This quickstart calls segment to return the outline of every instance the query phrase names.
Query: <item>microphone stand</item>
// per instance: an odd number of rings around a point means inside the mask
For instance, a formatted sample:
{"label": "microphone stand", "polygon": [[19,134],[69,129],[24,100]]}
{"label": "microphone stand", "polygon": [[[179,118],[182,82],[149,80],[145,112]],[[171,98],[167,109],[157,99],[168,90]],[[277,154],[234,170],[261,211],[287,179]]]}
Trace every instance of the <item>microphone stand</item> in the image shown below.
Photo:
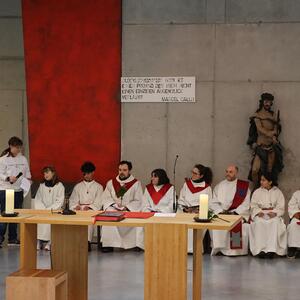
{"label": "microphone stand", "polygon": [[176,167],[177,161],[179,156],[177,154],[174,162],[173,175],[173,182],[174,186],[173,195],[173,210],[175,214],[177,211],[178,205],[176,195],[176,182],[175,184],[176,176]]}

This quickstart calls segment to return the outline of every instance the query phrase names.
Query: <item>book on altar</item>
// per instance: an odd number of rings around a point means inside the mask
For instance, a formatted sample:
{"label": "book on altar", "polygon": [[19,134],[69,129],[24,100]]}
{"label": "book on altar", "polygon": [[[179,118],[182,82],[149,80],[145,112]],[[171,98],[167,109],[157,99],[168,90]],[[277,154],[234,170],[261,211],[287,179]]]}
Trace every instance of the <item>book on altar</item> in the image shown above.
{"label": "book on altar", "polygon": [[99,214],[95,216],[95,221],[112,221],[117,222],[123,220],[125,218],[125,214],[124,212],[116,211],[104,211],[106,212],[99,213]]}

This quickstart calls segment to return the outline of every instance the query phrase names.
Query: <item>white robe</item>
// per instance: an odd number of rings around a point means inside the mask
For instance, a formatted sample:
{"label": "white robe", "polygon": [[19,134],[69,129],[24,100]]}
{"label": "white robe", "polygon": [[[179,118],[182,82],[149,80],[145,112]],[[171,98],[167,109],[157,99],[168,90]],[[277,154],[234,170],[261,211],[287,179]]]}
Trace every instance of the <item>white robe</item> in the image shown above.
{"label": "white robe", "polygon": [[[103,209],[111,211],[117,210],[112,206],[118,203],[123,205],[127,207],[131,211],[140,211],[141,207],[142,199],[143,195],[141,183],[138,181],[134,183],[126,193],[125,193],[121,203],[121,198],[118,198],[113,187],[112,179],[107,184],[102,196]],[[115,247],[127,249],[136,247],[137,243],[136,228],[129,227],[125,227],[103,226],[101,239],[103,247]],[[131,181],[135,178],[131,175],[127,180],[121,181],[117,176],[116,179],[121,185]]]}
{"label": "white robe", "polygon": [[[45,209],[49,210],[53,209],[54,210],[61,209],[64,203],[65,195],[65,189],[62,183],[58,182],[55,186],[51,187],[47,187],[44,183],[40,184],[39,188],[33,201],[34,209]],[[37,240],[51,241],[51,224],[38,224],[37,231]]]}
{"label": "white robe", "polygon": [[[97,182],[93,180],[93,181],[89,182],[83,181],[75,185],[69,200],[69,205],[70,209],[74,210],[77,205],[80,205],[82,211],[85,206],[87,206],[93,210],[100,210],[102,207],[102,197],[103,189],[102,185]],[[88,241],[91,242],[93,237],[94,227],[93,225],[88,225]]]}
{"label": "white robe", "polygon": [[[253,193],[250,206],[251,208],[251,216],[253,221],[250,226],[249,233],[250,249],[253,255],[257,255],[261,252],[266,252],[264,253],[273,252],[282,256],[286,254],[287,246],[287,237],[286,226],[284,223],[282,216],[284,215],[285,201],[284,197],[280,189],[274,186],[269,190],[262,188],[262,187],[258,189]],[[272,211],[278,215],[270,220],[265,214]],[[262,218],[257,216],[258,212],[263,212],[266,217]],[[263,210],[263,208],[273,208],[269,210]]]}
{"label": "white robe", "polygon": [[300,221],[300,220],[295,218],[293,218],[294,214],[300,212],[300,189],[293,194],[291,199],[288,204],[288,211],[291,221],[287,228],[288,238],[288,247],[293,247],[300,248],[300,225],[296,223]]}
{"label": "white robe", "polygon": [[[149,212],[153,211],[161,213],[172,213],[173,211],[173,204],[174,190],[174,186],[170,187],[166,194],[161,198],[158,204],[155,204],[152,199],[146,187],[145,189],[142,202],[142,208],[141,210],[145,212]],[[142,228],[137,228],[137,246],[140,248],[144,249],[144,229]],[[158,191],[164,186],[162,185],[158,186],[154,186],[154,190]]]}
{"label": "white robe", "polygon": [[[199,192],[193,194],[189,189],[186,183],[187,182],[185,182],[180,192],[180,195],[178,201],[179,208],[182,209],[183,206],[192,207],[190,206],[195,206],[199,205],[199,202],[200,194],[206,194],[208,195],[208,199],[209,205],[212,198],[212,190],[210,186]],[[193,230],[189,228],[188,233],[188,253],[193,253]],[[205,182],[196,183],[192,182],[194,187],[203,187],[205,186]],[[203,237],[205,236],[206,230],[203,230]]]}
{"label": "white robe", "polygon": [[[211,231],[212,243],[212,251],[211,255],[214,255],[220,252],[225,255],[231,256],[244,255],[248,254],[249,223],[242,223],[242,249],[230,249],[230,231],[213,230]],[[236,192],[237,184],[237,179],[233,181],[224,180],[219,183],[214,189],[213,196],[210,207],[213,210],[215,214],[219,214],[220,212],[228,210],[232,204]],[[241,215],[244,219],[248,221],[250,213],[250,190],[248,189],[246,196],[244,200],[241,205],[231,211]]]}

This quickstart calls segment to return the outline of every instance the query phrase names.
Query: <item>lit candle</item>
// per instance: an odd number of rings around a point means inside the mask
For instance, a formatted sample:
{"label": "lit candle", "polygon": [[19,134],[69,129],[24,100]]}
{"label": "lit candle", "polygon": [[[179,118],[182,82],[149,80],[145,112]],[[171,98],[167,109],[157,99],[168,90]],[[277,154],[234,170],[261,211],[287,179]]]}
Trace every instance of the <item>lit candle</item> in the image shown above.
{"label": "lit candle", "polygon": [[8,189],[10,190],[6,190],[5,211],[6,214],[13,214],[14,212],[14,190]]}
{"label": "lit candle", "polygon": [[200,194],[199,203],[199,219],[203,219],[204,220],[208,219],[208,195],[206,194]]}

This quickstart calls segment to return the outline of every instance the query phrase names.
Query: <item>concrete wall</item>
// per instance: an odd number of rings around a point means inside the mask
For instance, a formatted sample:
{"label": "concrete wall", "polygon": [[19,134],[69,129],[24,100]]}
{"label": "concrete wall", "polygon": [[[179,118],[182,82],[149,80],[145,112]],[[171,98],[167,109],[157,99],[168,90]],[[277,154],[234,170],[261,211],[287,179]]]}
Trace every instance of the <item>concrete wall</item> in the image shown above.
{"label": "concrete wall", "polygon": [[298,98],[300,87],[300,1],[292,0],[283,1],[279,0],[163,0],[123,0],[123,76],[196,76],[196,103],[180,104],[122,104],[122,157],[134,161],[134,174],[147,184],[151,170],[158,167],[166,168],[171,179],[172,177],[174,156],[179,155],[176,179],[177,191],[181,187],[184,177],[189,176],[193,164],[202,163],[212,167],[214,174],[214,184],[223,178],[224,168],[230,163],[239,164],[241,178],[247,178],[252,153],[246,145],[249,125],[248,118],[256,110],[260,94],[267,90],[275,95],[275,109],[281,109],[283,132],[280,138],[284,147],[284,156],[285,168],[280,177],[280,186],[288,199],[300,185],[300,147],[298,128],[300,124],[298,116],[300,109]]}
{"label": "concrete wall", "polygon": [[[19,136],[24,142],[25,155],[28,157],[28,146],[26,93],[24,58],[23,37],[21,10],[21,0],[0,0],[0,151],[7,147],[7,141],[12,136]],[[25,206],[29,205],[30,200],[26,198]]]}
{"label": "concrete wall", "polygon": [[[224,169],[229,162],[237,163],[241,169],[241,177],[247,177],[251,153],[245,144],[248,130],[248,118],[256,108],[259,96],[264,90],[275,94],[275,108],[281,108],[283,128],[281,139],[284,146],[285,168],[280,178],[280,185],[288,199],[294,190],[300,186],[300,146],[298,130],[300,121],[298,114],[300,107],[298,97],[300,90],[300,39],[300,0],[123,0],[123,76],[196,76],[196,103],[184,104],[122,104],[122,157],[133,161],[135,175],[142,180],[144,184],[148,182],[151,170],[158,167],[166,168],[171,178],[175,156],[179,155],[176,184],[178,190],[195,162],[199,162],[212,167],[215,176],[214,184],[222,178]],[[9,137],[13,135],[21,136],[27,145],[26,104],[21,8],[21,0],[0,0],[0,149],[4,148]]]}

